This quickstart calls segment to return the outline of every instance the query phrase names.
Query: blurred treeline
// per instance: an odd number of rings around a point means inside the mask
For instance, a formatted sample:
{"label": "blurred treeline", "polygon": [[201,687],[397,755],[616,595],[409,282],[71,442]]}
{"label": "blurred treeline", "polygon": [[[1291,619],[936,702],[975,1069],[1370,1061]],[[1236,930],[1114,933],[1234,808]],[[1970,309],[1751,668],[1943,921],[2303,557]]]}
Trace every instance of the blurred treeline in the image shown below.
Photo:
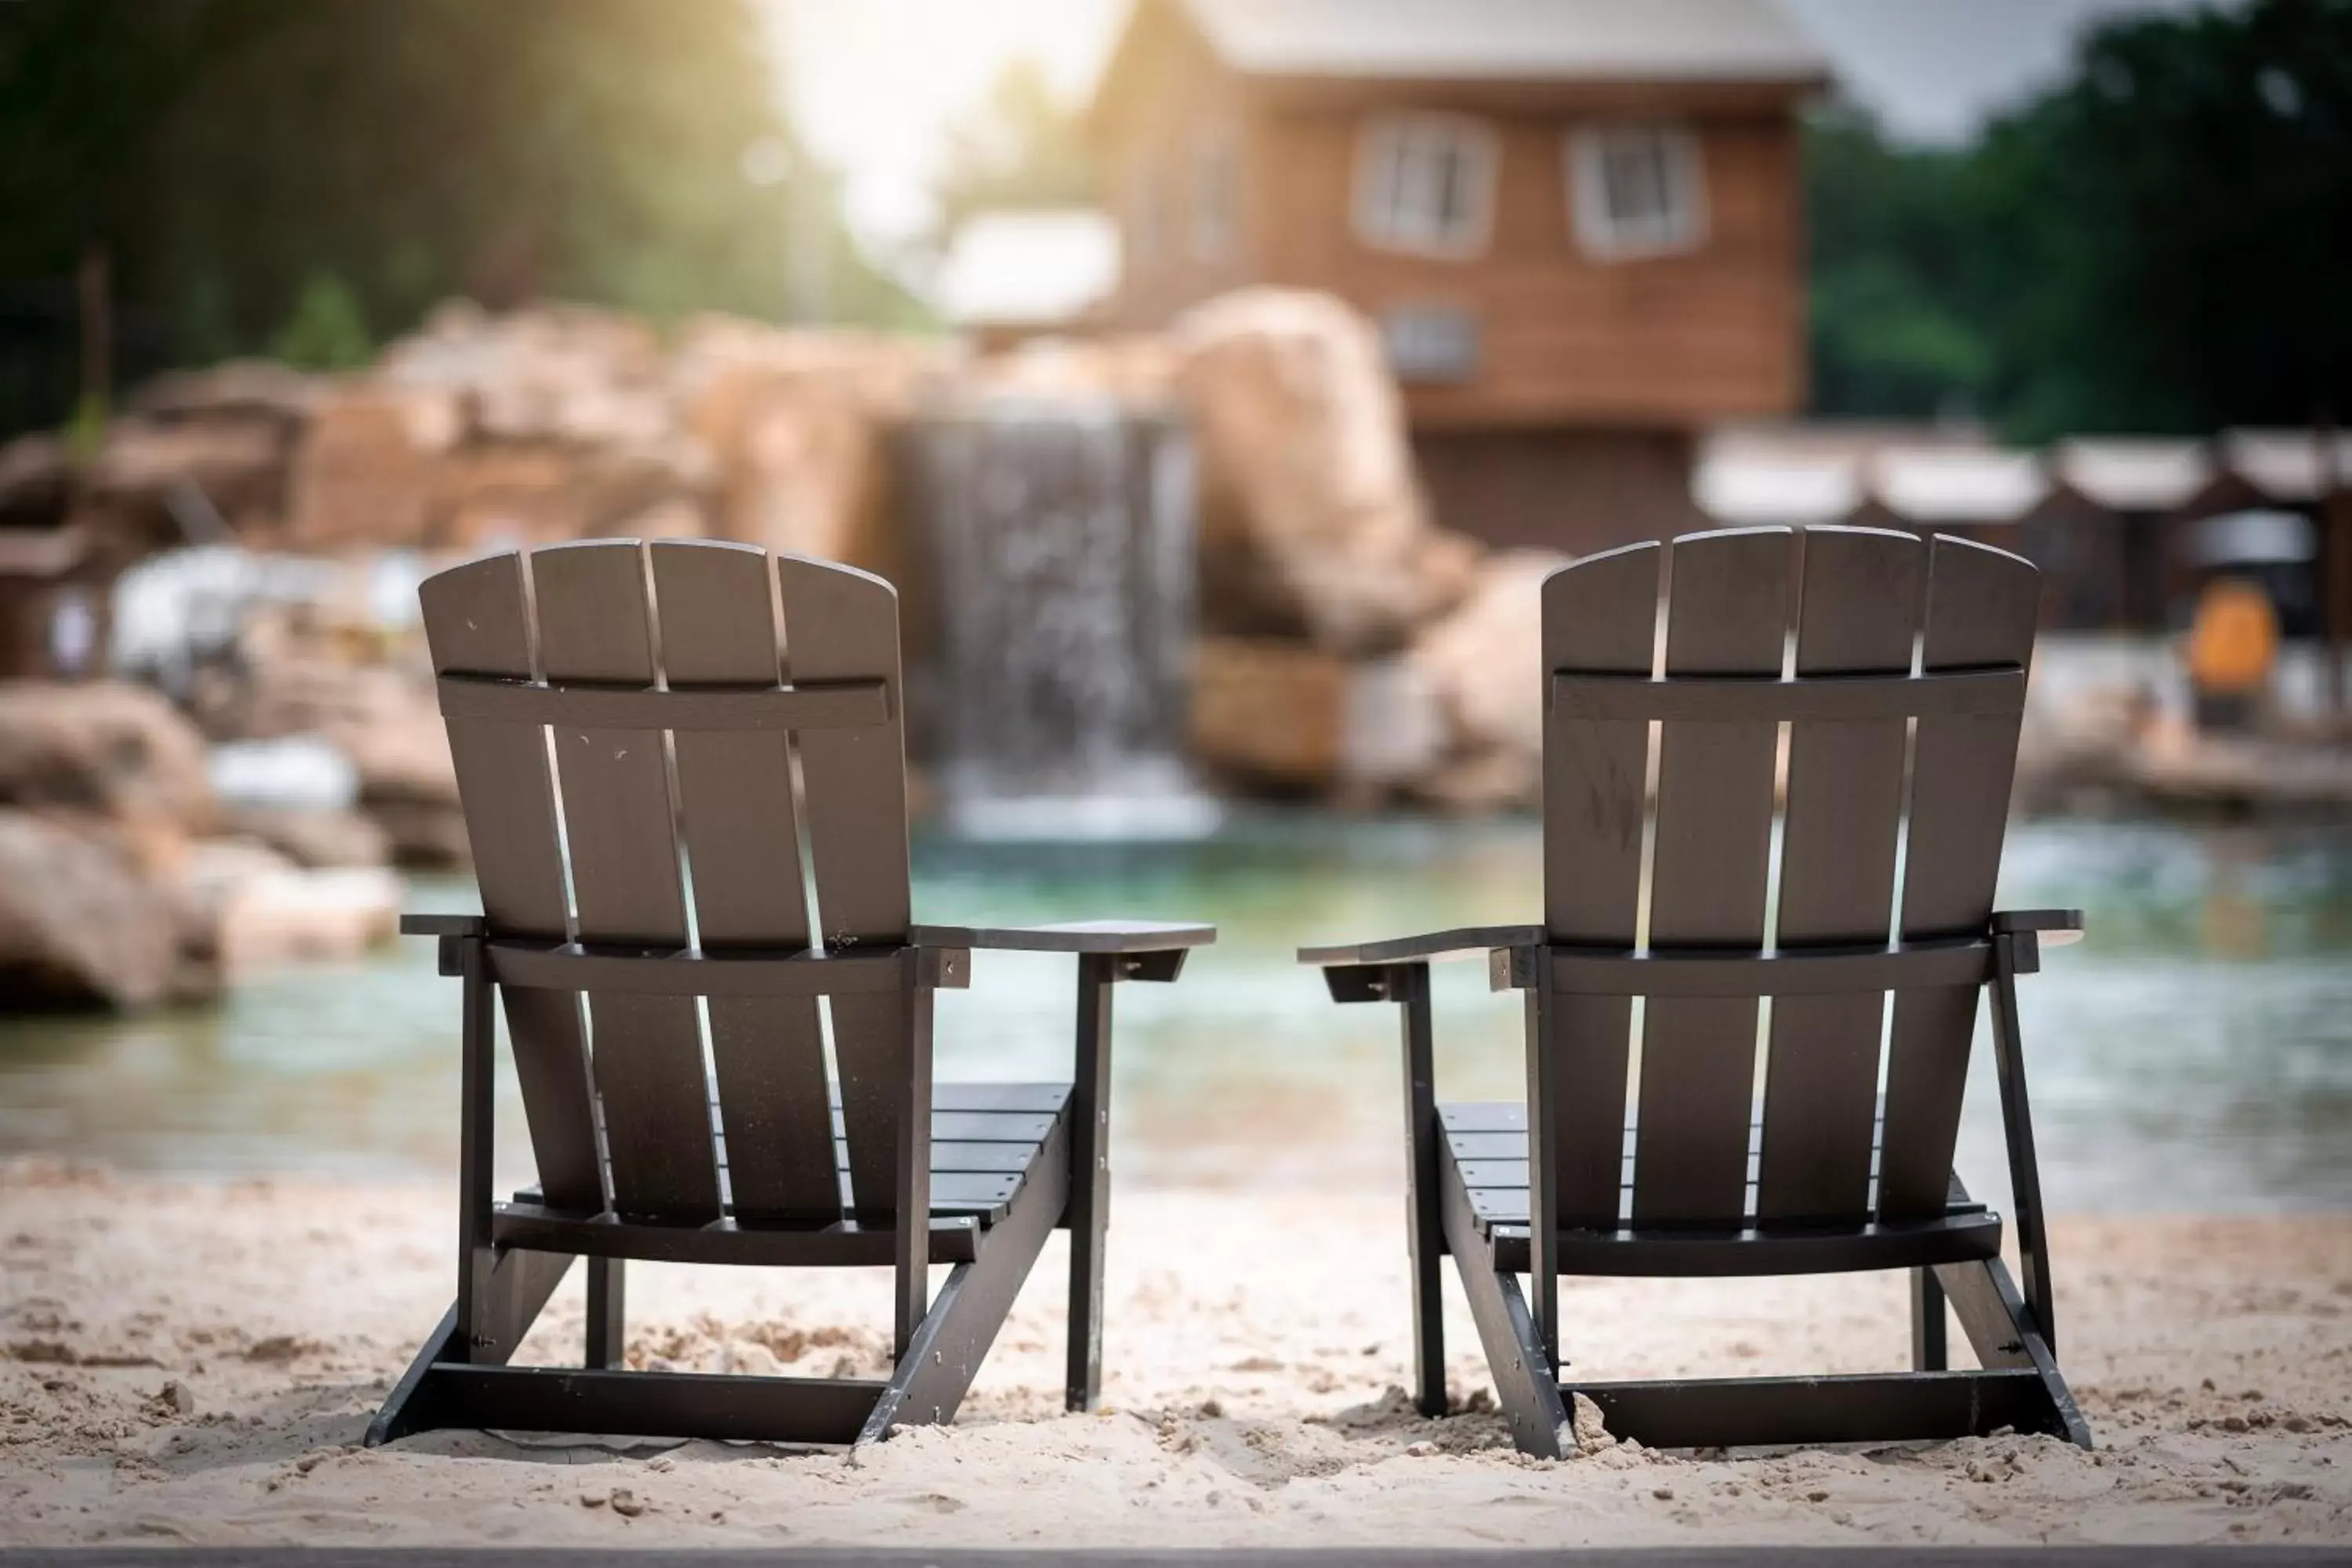
{"label": "blurred treeline", "polygon": [[2118,20],[2087,37],[2069,79],[1990,125],[1973,145],[1953,151],[1893,145],[1860,116],[1832,111],[1809,128],[1813,398],[1819,413],[1892,417],[1970,414],[2022,440],[2075,432],[2206,432],[2228,424],[2352,421],[2352,0],[2258,0],[2246,7]]}
{"label": "blurred treeline", "polygon": [[[78,395],[78,278],[106,269],[118,375],[268,352],[322,367],[356,362],[453,292],[498,305],[541,295],[607,303],[666,318],[700,308],[781,315],[799,275],[804,308],[836,318],[892,319],[913,309],[903,292],[865,262],[841,229],[835,184],[806,158],[780,110],[766,40],[744,0],[11,0],[0,5],[0,430],[64,419]],[[827,297],[808,306],[804,282],[813,275]]]}

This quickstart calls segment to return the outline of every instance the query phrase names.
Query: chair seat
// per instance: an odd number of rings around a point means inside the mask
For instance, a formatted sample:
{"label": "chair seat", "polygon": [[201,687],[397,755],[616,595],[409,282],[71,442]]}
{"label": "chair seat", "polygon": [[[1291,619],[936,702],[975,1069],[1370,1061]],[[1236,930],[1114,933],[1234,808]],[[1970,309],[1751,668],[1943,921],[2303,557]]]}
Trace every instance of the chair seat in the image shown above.
{"label": "chair seat", "polygon": [[[538,1188],[520,1189],[513,1202],[497,1206],[496,1234],[502,1246],[539,1247],[650,1260],[773,1265],[828,1262],[889,1262],[890,1231],[845,1218],[851,1199],[848,1152],[838,1097],[833,1106],[835,1160],[845,1215],[818,1223],[738,1222],[730,1205],[717,1223],[676,1225],[549,1208]],[[1004,1218],[1040,1157],[1063,1127],[1072,1087],[1067,1083],[941,1082],[934,1088],[930,1149],[933,1262],[970,1261],[977,1253],[980,1235]],[[722,1184],[728,1169],[725,1138],[716,1138]]]}
{"label": "chair seat", "polygon": [[[2002,1220],[1969,1195],[1956,1177],[1946,1207],[1937,1214],[1885,1220],[1865,1217],[1766,1226],[1560,1227],[1554,1252],[1562,1275],[1685,1277],[1774,1275],[1923,1267],[1997,1257],[2002,1235]],[[1458,1184],[1498,1270],[1523,1271],[1528,1267],[1528,1184],[1524,1104],[1513,1102],[1461,1102],[1439,1106],[1446,1181]],[[1747,1190],[1752,1210],[1756,1178],[1751,1163]],[[1622,1192],[1631,1193],[1631,1154]]]}

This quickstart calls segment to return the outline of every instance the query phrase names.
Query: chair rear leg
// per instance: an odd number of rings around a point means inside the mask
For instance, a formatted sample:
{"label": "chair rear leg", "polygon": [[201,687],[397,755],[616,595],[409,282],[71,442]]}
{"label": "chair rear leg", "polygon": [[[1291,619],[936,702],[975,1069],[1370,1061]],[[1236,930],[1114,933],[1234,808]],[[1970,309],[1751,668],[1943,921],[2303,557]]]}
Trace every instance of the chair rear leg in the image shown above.
{"label": "chair rear leg", "polygon": [[625,1360],[625,1261],[617,1258],[587,1258],[587,1286],[586,1331],[583,1366],[592,1370],[620,1367]]}
{"label": "chair rear leg", "polygon": [[1943,1371],[1948,1369],[1945,1294],[1932,1268],[1923,1268],[1911,1270],[1911,1314],[1913,1366],[1916,1371]]}

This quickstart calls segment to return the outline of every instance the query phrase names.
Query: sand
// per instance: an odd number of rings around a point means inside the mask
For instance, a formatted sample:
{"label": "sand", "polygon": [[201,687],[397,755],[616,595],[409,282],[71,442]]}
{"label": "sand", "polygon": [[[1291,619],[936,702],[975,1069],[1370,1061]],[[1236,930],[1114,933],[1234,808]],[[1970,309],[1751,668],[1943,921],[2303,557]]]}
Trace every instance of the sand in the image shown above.
{"label": "sand", "polygon": [[[856,1456],[703,1443],[625,1445],[445,1432],[373,1452],[356,1447],[369,1415],[448,1299],[450,1193],[432,1185],[214,1184],[39,1164],[0,1166],[0,1542],[367,1543],[1325,1545],[2352,1541],[2352,1217],[2063,1219],[2054,1228],[2065,1364],[2103,1447],[2089,1455],[2040,1437],[1694,1459],[1619,1447],[1553,1464],[1517,1457],[1493,1415],[1467,1315],[1449,1283],[1449,1376],[1466,1414],[1423,1422],[1402,1396],[1410,1353],[1397,1196],[1120,1190],[1111,1246],[1105,1411],[1074,1417],[1059,1410],[1065,1252],[1051,1245],[955,1427],[916,1430]],[[1561,1296],[1572,1350],[1595,1376],[1887,1369],[1907,1345],[1903,1281],[1895,1277],[1732,1283],[1568,1282]],[[631,1275],[631,1361],[694,1369],[878,1373],[887,1352],[887,1280],[879,1275],[637,1268]],[[578,1342],[578,1280],[566,1283],[521,1360],[554,1362]]]}

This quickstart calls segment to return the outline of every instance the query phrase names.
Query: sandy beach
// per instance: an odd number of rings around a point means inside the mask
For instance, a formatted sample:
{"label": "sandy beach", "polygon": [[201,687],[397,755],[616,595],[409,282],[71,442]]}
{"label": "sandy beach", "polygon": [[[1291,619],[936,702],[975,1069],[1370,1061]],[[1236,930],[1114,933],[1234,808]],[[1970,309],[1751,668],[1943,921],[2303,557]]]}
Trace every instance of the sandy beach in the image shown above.
{"label": "sandy beach", "polygon": [[[320,1186],[291,1179],[215,1184],[26,1162],[0,1168],[0,1542],[947,1544],[1218,1545],[2352,1541],[2352,1217],[2062,1219],[2054,1234],[2066,1366],[2103,1447],[2088,1455],[2039,1437],[1699,1459],[1619,1447],[1561,1463],[1529,1463],[1508,1448],[1460,1300],[1449,1300],[1449,1376],[1464,1415],[1433,1424],[1407,1406],[1404,1270],[1393,1197],[1161,1190],[1119,1193],[1112,1234],[1105,1411],[1072,1417],[1059,1409],[1063,1247],[1050,1246],[955,1427],[913,1431],[856,1456],[704,1444],[629,1444],[441,1433],[374,1452],[356,1447],[367,1416],[447,1299],[449,1194],[431,1185]],[[1899,1365],[1906,1345],[1901,1279],[1567,1283],[1570,1352],[1597,1375],[1869,1371]],[[692,1369],[879,1373],[887,1356],[884,1277],[636,1268],[631,1280],[630,1361]],[[560,1291],[523,1361],[571,1356],[582,1319],[577,1277]]]}

